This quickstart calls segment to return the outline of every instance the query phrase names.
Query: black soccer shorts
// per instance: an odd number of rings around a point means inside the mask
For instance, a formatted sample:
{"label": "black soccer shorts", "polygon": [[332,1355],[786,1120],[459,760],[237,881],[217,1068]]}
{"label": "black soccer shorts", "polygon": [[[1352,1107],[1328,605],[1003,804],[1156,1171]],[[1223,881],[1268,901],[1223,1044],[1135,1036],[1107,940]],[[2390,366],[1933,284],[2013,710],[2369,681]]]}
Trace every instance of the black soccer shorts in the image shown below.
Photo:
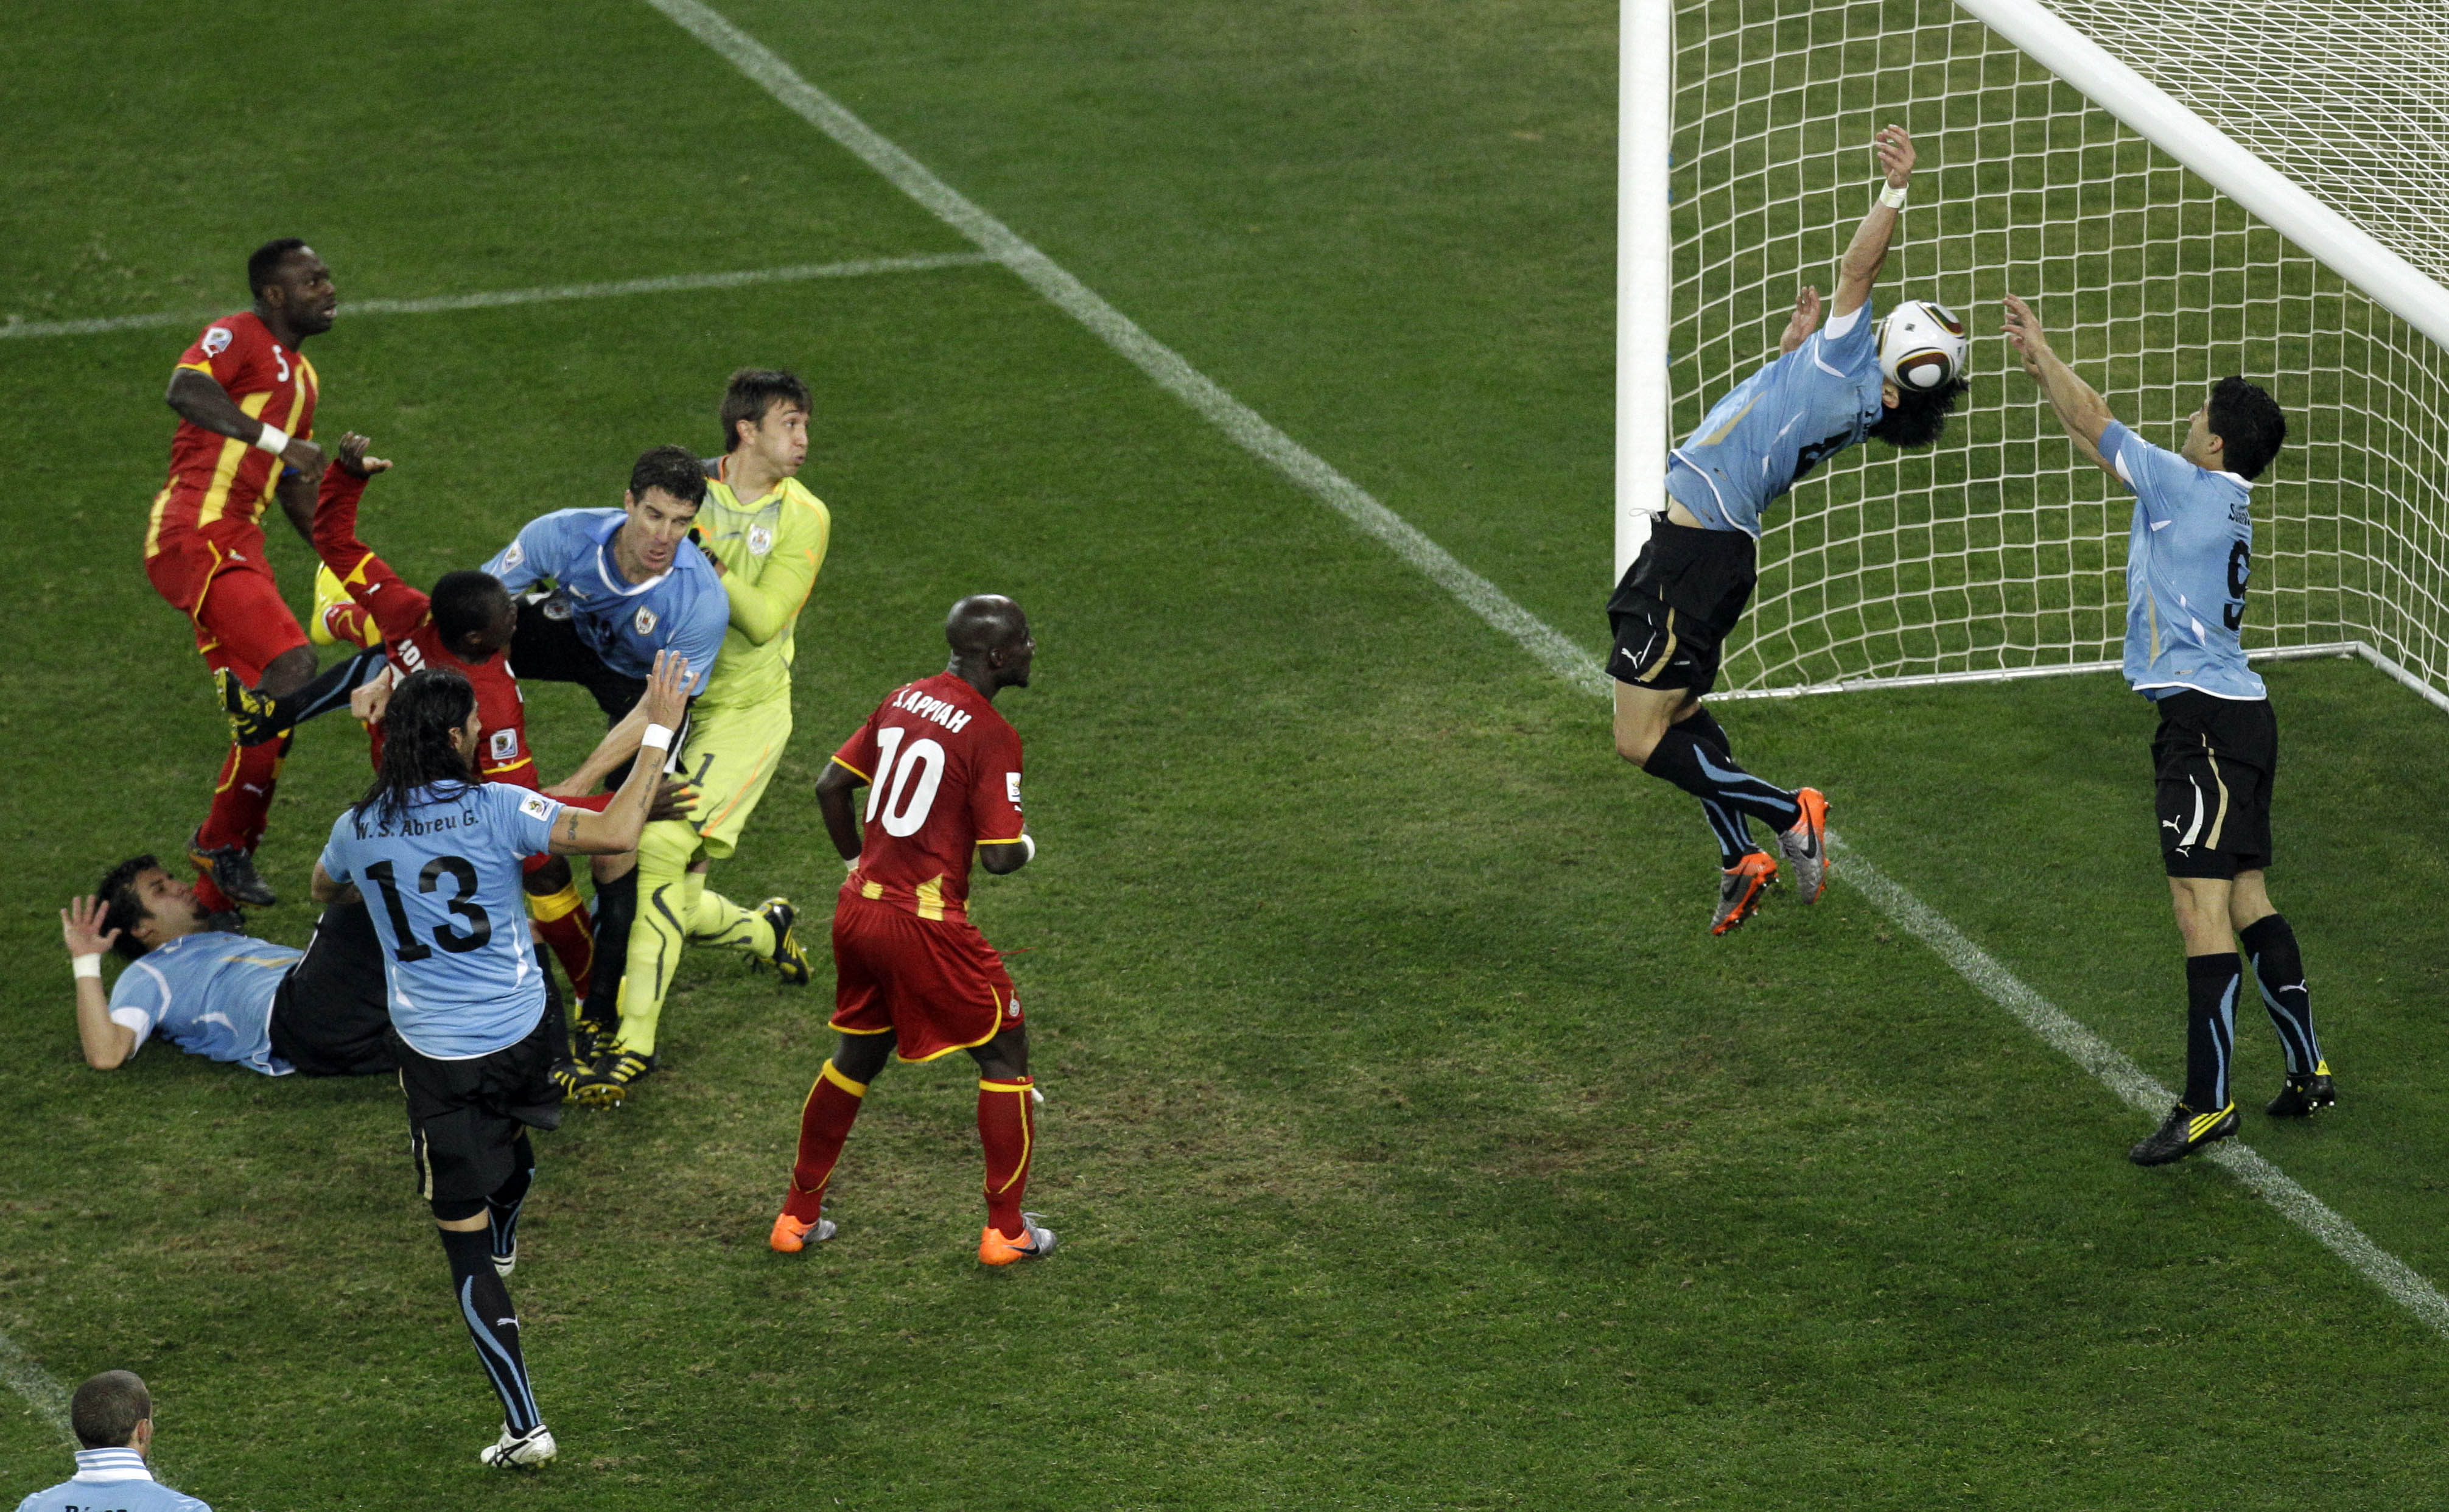
{"label": "black soccer shorts", "polygon": [[363,900],[351,891],[323,910],[305,953],[276,987],[270,1022],[272,1051],[304,1076],[353,1076],[395,1071],[383,950]]}
{"label": "black soccer shorts", "polygon": [[429,1200],[467,1200],[484,1197],[498,1190],[514,1173],[516,1143],[526,1128],[558,1128],[562,1094],[550,1076],[554,1040],[561,1030],[559,1005],[553,1001],[530,1034],[514,1045],[469,1060],[436,1060],[423,1056],[393,1033],[393,1047],[407,1101],[419,1196]]}
{"label": "black soccer shorts", "polygon": [[1755,541],[1741,531],[1714,531],[1677,525],[1662,517],[1654,522],[1649,541],[1607,604],[1614,640],[1608,671],[1620,683],[1663,691],[1686,690],[1696,699],[1713,688],[1720,665],[1722,641],[1738,624],[1757,580]]}
{"label": "black soccer shorts", "polygon": [[2275,718],[2267,699],[2236,700],[2184,689],[2157,701],[2161,721],[2152,740],[2158,833],[2168,876],[2230,880],[2240,873],[2267,868],[2272,857],[2270,801],[2278,751]]}

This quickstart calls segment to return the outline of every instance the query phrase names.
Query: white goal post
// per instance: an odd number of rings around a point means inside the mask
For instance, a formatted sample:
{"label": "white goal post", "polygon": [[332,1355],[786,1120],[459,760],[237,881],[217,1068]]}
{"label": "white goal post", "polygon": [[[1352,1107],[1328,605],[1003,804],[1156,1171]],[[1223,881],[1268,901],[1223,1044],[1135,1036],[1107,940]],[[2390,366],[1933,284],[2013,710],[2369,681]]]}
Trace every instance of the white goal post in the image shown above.
{"label": "white goal post", "polygon": [[[1936,297],[1973,330],[1972,391],[1936,448],[1908,454],[1870,442],[1824,464],[1770,511],[1753,611],[1728,649],[1721,696],[1777,696],[1859,687],[2027,677],[2114,667],[2123,632],[2127,495],[2074,457],[1996,333],[1999,296],[2023,294],[2123,420],[2169,446],[2212,379],[2238,371],[2272,389],[2291,422],[2287,450],[2256,488],[2257,548],[2245,636],[2256,657],[2357,654],[2449,709],[2449,143],[2439,105],[2449,67],[2391,0],[2332,0],[2316,25],[2286,6],[2220,10],[2142,0],[1622,0],[1615,563],[1619,576],[1646,538],[1672,440],[1768,355],[1800,283],[1829,286],[1838,254],[1872,195],[1871,132],[1891,120],[1913,131],[1920,153],[1915,190],[1874,303]],[[2337,39],[2395,35],[2399,45],[2340,53]]]}

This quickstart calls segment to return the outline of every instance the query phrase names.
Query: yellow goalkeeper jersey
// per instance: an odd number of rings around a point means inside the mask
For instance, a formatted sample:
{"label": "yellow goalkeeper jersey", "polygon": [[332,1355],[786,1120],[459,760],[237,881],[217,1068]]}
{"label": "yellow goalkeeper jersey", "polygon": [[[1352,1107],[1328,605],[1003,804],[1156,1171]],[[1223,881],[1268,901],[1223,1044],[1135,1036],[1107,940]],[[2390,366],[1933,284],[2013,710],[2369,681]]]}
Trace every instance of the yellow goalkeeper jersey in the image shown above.
{"label": "yellow goalkeeper jersey", "polygon": [[828,508],[796,479],[787,478],[760,499],[743,504],[721,476],[721,458],[707,463],[708,489],[696,520],[701,541],[724,568],[723,580],[729,599],[729,621],[715,673],[699,699],[700,703],[737,708],[781,700],[787,709],[795,644],[795,626],[829,548],[831,523]]}

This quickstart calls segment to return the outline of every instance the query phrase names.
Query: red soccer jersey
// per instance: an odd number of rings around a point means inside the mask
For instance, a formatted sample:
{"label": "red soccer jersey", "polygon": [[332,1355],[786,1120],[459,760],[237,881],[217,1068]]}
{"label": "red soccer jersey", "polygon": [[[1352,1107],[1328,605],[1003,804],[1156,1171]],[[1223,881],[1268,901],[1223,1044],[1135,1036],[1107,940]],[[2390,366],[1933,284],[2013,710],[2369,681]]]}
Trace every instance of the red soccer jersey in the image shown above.
{"label": "red soccer jersey", "polygon": [[[261,536],[257,523],[278,482],[281,460],[243,440],[223,437],[182,419],[173,437],[169,481],[154,502],[145,552],[149,560],[163,549],[164,542],[194,534],[240,547]],[[314,368],[300,354],[282,347],[251,311],[219,319],[202,333],[176,365],[211,375],[249,417],[267,421],[296,437],[311,437],[318,387]]]}
{"label": "red soccer jersey", "polygon": [[845,886],[845,893],[891,903],[924,919],[965,918],[973,850],[979,844],[1017,843],[1024,828],[1020,800],[1022,752],[1018,734],[967,680],[949,671],[897,689],[832,758],[868,781],[861,854]]}
{"label": "red soccer jersey", "polygon": [[[435,665],[467,677],[475,694],[482,731],[478,766],[481,778],[534,788],[541,785],[525,737],[523,699],[505,651],[479,662],[468,662],[448,649],[432,620],[429,596],[406,583],[357,536],[358,504],[367,482],[334,465],[324,472],[315,519],[314,541],[318,555],[358,604],[369,612],[382,636],[388,660],[400,676]],[[380,724],[370,730],[375,758],[379,762],[383,736]]]}

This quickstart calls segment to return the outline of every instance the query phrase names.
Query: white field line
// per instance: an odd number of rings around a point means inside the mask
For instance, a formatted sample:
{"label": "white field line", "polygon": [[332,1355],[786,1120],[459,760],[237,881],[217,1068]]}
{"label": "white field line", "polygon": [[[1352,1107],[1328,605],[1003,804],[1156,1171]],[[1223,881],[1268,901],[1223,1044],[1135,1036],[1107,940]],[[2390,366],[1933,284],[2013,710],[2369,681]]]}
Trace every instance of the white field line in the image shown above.
{"label": "white field line", "polygon": [[[645,0],[725,58],[754,82],[1029,283],[1258,457],[1270,464],[1417,567],[1571,685],[1592,694],[1608,691],[1609,680],[1600,662],[1190,366],[1039,251],[801,77],[777,55],[698,0]],[[1837,875],[1858,887],[1883,914],[1925,943],[1962,977],[2137,1109],[2157,1119],[2174,1099],[2121,1053],[2034,992],[1944,919],[1832,834],[1829,842],[1847,858]],[[2208,1157],[2436,1330],[2449,1337],[2449,1302],[2420,1274],[2372,1243],[2360,1230],[2253,1151],[2231,1139]]]}
{"label": "white field line", "polygon": [[[440,313],[562,301],[689,291],[730,289],[765,284],[851,278],[982,264],[995,259],[979,253],[952,253],[871,258],[718,273],[674,275],[621,280],[412,298],[344,299],[339,311],[343,316]],[[12,316],[0,324],[0,339],[23,339],[99,334],[125,330],[182,326],[212,319],[229,312],[224,309],[171,312],[49,321],[23,321]]]}
{"label": "white field line", "polygon": [[74,1444],[67,1393],[61,1384],[27,1355],[4,1334],[0,1334],[0,1379],[24,1399],[52,1427],[63,1443]]}
{"label": "white field line", "polygon": [[1518,641],[1551,672],[1592,693],[1605,691],[1604,678],[1588,655],[1365,491],[1203,374],[1031,244],[801,77],[775,53],[698,0],[646,0],[805,120],[1016,275],[1241,445],[1395,551],[1494,626]]}

